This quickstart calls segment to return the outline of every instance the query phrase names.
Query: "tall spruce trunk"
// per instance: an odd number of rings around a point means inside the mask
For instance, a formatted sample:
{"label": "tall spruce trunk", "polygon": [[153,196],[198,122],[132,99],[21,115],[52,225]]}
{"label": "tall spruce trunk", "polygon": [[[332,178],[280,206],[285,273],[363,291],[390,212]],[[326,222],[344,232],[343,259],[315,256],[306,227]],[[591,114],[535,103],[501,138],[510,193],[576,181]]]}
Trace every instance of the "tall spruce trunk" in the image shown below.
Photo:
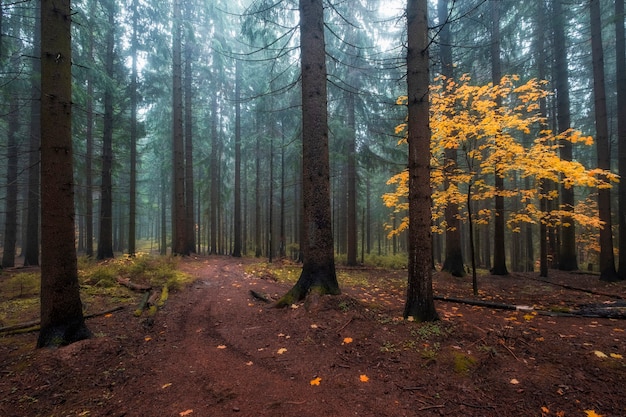
{"label": "tall spruce trunk", "polygon": [[185,256],[189,254],[186,235],[187,231],[185,189],[185,167],[183,121],[182,64],[181,15],[181,0],[173,0],[173,12],[172,85],[172,161],[173,177],[172,182],[173,186],[172,195],[172,254]]}
{"label": "tall spruce trunk", "polygon": [[[557,107],[557,120],[558,132],[564,132],[570,128],[570,116],[569,77],[565,30],[565,16],[561,0],[553,0],[552,16],[554,35],[554,65]],[[561,240],[558,266],[560,270],[570,271],[579,269],[576,254],[575,229],[574,222],[571,216],[567,215],[562,217]],[[562,211],[571,212],[574,206],[574,189],[561,185],[560,191]],[[572,161],[573,155],[572,143],[566,139],[559,143],[560,147],[560,155],[563,160]]]}
{"label": "tall spruce trunk", "polygon": [[621,279],[626,279],[626,180],[624,179],[626,176],[626,53],[624,21],[624,0],[615,0],[616,32],[616,68],[618,115],[617,114],[618,150],[618,169],[622,179],[619,184],[618,188],[619,198],[619,251],[619,261],[618,272]]}
{"label": "tall spruce trunk", "polygon": [[[609,135],[606,100],[603,45],[602,44],[600,5],[600,0],[590,0],[590,15],[593,69],[593,82],[596,134],[598,168],[610,171],[610,156]],[[615,281],[619,280],[615,267],[612,236],[611,199],[609,188],[598,188],[598,200],[599,218],[603,225],[600,231],[600,254],[599,263],[601,275],[600,279],[604,281]]]}
{"label": "tall spruce trunk", "polygon": [[408,37],[407,60],[408,112],[408,137],[409,153],[408,158],[409,190],[408,273],[407,295],[404,310],[404,318],[411,317],[418,321],[430,321],[439,319],[433,301],[432,276],[431,202],[430,171],[429,83],[429,68],[427,0],[408,0],[407,11],[407,25]]}
{"label": "tall spruce trunk", "polygon": [[301,244],[303,259],[303,266],[301,274],[297,282],[277,303],[278,307],[286,306],[303,299],[310,293],[319,294],[340,294],[336,275],[334,258],[330,193],[330,170],[328,140],[327,107],[327,79],[324,31],[324,21],[323,0],[299,0],[300,20],[302,88],[302,174],[303,226]]}
{"label": "tall spruce trunk", "polygon": [[[40,191],[40,141],[41,134],[40,121],[40,89],[39,80],[41,69],[41,65],[40,60],[34,58],[31,79],[31,105],[28,168],[27,220],[26,225],[26,237],[24,249],[24,266],[34,266],[39,265],[39,239],[40,235],[39,231]],[[33,57],[40,56],[41,31],[40,18],[40,3],[36,1],[35,10],[35,30],[33,36]]]}
{"label": "tall spruce trunk", "polygon": [[[110,82],[105,86],[104,99],[104,109],[101,177],[101,187],[100,226],[97,253],[97,260],[108,259],[114,257],[113,246],[113,207],[112,184],[113,152],[113,87]],[[108,24],[106,38],[105,71],[109,80],[113,80],[114,64],[114,38],[115,16],[115,6],[112,0],[106,2],[108,17]]]}
{"label": "tall spruce trunk", "polygon": [[[457,204],[447,204],[444,213],[446,226],[445,235],[445,256],[442,269],[457,277],[463,277],[465,273],[461,241],[461,232],[459,216],[459,210]],[[438,10],[439,24],[442,25],[440,33],[440,44],[441,72],[444,77],[449,80],[453,79],[454,73],[452,55],[452,43],[450,27],[451,22],[448,22],[448,0],[438,0]],[[455,169],[457,162],[457,150],[453,148],[445,148],[445,162],[447,171]],[[445,188],[451,185],[446,178]]]}
{"label": "tall spruce trunk", "polygon": [[[502,167],[508,161],[497,161],[495,169],[495,176],[494,183],[496,195],[494,199],[495,203],[494,235],[493,242],[493,266],[490,272],[494,275],[507,275],[505,243],[505,220],[504,197],[498,193],[504,190],[504,179],[501,173]],[[492,80],[494,85],[499,84],[502,77],[500,51],[500,21],[499,0],[491,0],[491,15],[492,19],[491,42],[491,50]],[[497,98],[497,107],[501,107],[501,100]]]}
{"label": "tall spruce trunk", "polygon": [[138,83],[137,79],[138,75],[137,60],[138,41],[137,37],[138,15],[138,0],[133,0],[131,5],[132,11],[132,27],[131,50],[132,62],[130,92],[130,110],[131,114],[130,127],[130,158],[129,203],[128,234],[128,254],[132,256],[136,253],[136,225],[137,203],[137,95]]}
{"label": "tall spruce trunk", "polygon": [[84,323],[79,289],[74,224],[73,162],[71,118],[71,17],[70,0],[41,0],[41,149],[41,235],[42,239],[41,280],[41,328],[36,347],[60,346],[90,337],[91,333]]}

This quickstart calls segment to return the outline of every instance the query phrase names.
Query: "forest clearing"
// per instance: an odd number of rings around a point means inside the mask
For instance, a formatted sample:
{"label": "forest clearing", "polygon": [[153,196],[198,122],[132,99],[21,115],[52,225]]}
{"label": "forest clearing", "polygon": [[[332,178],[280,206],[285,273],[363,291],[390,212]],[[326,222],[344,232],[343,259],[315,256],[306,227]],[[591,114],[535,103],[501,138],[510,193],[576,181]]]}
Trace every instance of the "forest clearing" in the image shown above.
{"label": "forest clearing", "polygon": [[[95,337],[56,349],[35,349],[36,332],[0,335],[0,415],[7,416],[430,416],[625,416],[623,389],[626,379],[626,326],[623,297],[626,284],[600,282],[597,275],[552,271],[544,283],[534,273],[514,274],[504,277],[479,274],[480,300],[502,304],[531,306],[533,310],[513,311],[439,301],[435,302],[441,320],[422,324],[401,318],[405,295],[406,271],[371,268],[338,268],[343,295],[324,297],[283,309],[274,308],[252,296],[250,290],[275,300],[287,290],[302,266],[289,263],[260,263],[259,259],[216,256],[192,256],[171,262],[193,279],[172,293],[155,315],[134,315],[142,294],[118,284],[113,290],[116,297],[107,296],[102,286],[101,296],[84,296],[86,315],[120,306],[124,309],[86,320]],[[437,272],[433,281],[436,297],[473,299],[471,280]],[[9,302],[37,297],[33,293],[7,300],[7,291],[2,291],[0,305],[5,318]],[[616,319],[593,317],[602,308],[614,307]],[[591,317],[568,316],[567,312],[586,311]],[[149,283],[146,277],[136,277],[137,283]],[[93,290],[82,281],[83,292]]]}

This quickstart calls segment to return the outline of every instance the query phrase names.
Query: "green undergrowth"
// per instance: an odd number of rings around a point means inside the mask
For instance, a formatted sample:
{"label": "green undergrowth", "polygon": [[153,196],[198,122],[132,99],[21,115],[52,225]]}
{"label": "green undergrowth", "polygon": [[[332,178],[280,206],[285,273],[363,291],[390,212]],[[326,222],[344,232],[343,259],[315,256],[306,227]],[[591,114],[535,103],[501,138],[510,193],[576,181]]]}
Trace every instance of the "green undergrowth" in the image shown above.
{"label": "green undergrowth", "polygon": [[[81,298],[87,314],[96,313],[115,306],[136,304],[142,295],[118,283],[118,278],[127,279],[134,283],[161,290],[166,294],[179,290],[192,280],[191,276],[178,270],[178,260],[173,257],[165,257],[140,254],[133,257],[124,256],[100,262],[87,257],[78,257],[78,275],[81,292]],[[0,328],[11,326],[39,319],[40,272],[7,272],[0,273]]]}

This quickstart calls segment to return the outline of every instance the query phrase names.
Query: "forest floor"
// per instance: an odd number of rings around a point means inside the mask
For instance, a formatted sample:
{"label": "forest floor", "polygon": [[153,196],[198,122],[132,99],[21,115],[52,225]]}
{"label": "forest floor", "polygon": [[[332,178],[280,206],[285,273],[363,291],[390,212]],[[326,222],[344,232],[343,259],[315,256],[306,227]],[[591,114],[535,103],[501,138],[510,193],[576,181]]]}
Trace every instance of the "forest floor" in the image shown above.
{"label": "forest floor", "polygon": [[[184,258],[178,266],[196,279],[185,288],[171,295],[165,306],[152,317],[134,317],[132,303],[122,310],[86,320],[95,337],[58,349],[34,350],[37,332],[0,336],[0,416],[262,416],[309,417],[332,416],[626,416],[626,319],[566,316],[566,311],[612,311],[623,318],[626,283],[609,284],[600,282],[597,276],[550,271],[549,282],[538,282],[538,274],[512,274],[505,277],[479,276],[480,299],[497,303],[534,306],[532,311],[513,311],[436,300],[440,321],[423,324],[402,319],[406,272],[356,268],[347,272],[360,278],[342,286],[343,295],[321,297],[310,304],[277,310],[251,296],[250,289],[275,299],[289,289],[290,283],[274,281],[270,266],[259,267],[258,260],[211,256]],[[433,280],[436,295],[471,299],[471,278],[456,278],[438,272]],[[554,284],[562,284],[599,293],[584,292]]]}

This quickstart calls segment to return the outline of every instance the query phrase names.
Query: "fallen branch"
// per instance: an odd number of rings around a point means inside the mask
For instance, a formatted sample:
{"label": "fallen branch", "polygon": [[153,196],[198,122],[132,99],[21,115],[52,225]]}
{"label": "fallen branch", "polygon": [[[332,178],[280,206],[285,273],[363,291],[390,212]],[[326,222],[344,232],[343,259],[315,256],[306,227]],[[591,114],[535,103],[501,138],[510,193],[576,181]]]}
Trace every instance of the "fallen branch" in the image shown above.
{"label": "fallen branch", "polygon": [[153,288],[149,285],[145,285],[133,283],[129,278],[117,277],[116,280],[118,283],[134,291],[142,292],[147,291],[149,291]]}
{"label": "fallen branch", "polygon": [[255,298],[261,301],[266,303],[270,303],[272,302],[270,299],[263,295],[253,290],[250,290],[250,294]]}
{"label": "fallen branch", "polygon": [[530,311],[534,309],[528,306],[518,305],[513,305],[501,303],[492,302],[481,300],[475,300],[463,299],[452,297],[447,297],[434,295],[434,299],[437,300],[447,302],[467,304],[469,305],[485,307],[497,309],[519,311]]}
{"label": "fallen branch", "polygon": [[[28,332],[33,331],[39,330],[40,320],[33,321],[24,323],[0,328],[0,333],[7,333],[16,331],[21,330],[28,329]],[[101,316],[115,312],[125,308],[122,306],[118,306],[101,312],[84,315],[84,319],[88,319]]]}
{"label": "fallen branch", "polygon": [[535,278],[529,277],[524,277],[526,278],[535,281],[551,285],[560,287],[566,289],[590,294],[616,299],[626,299],[624,296],[618,294],[608,293],[577,287],[566,284],[557,283],[542,279]]}

